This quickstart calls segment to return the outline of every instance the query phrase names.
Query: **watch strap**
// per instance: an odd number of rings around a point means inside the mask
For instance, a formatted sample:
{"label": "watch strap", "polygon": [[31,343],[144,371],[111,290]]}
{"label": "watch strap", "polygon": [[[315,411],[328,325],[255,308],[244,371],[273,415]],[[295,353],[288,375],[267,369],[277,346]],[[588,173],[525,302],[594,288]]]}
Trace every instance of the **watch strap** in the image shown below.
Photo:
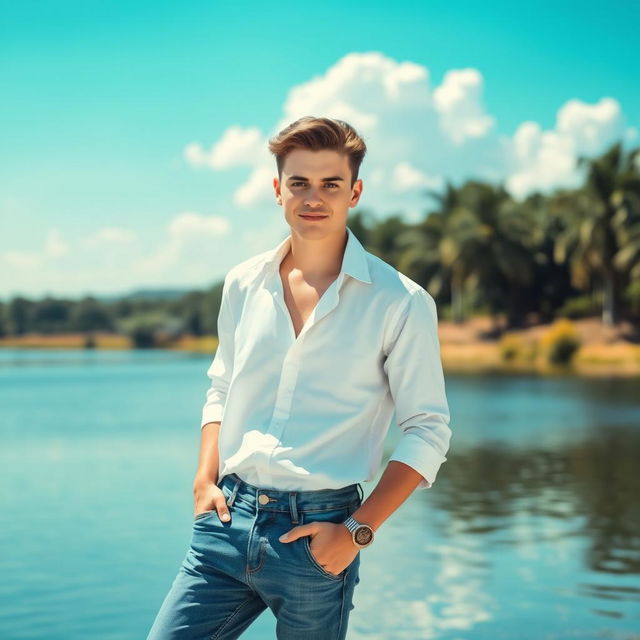
{"label": "watch strap", "polygon": [[[374,531],[372,527],[364,523],[359,522],[354,518],[350,514],[343,522],[343,523],[352,535],[353,542],[357,547],[362,548],[370,545],[373,541],[374,535]],[[368,543],[364,545],[359,543],[356,538],[356,531],[361,527],[369,529],[371,533],[371,539]]]}
{"label": "watch strap", "polygon": [[362,523],[361,523],[356,520],[350,515],[349,515],[343,523],[352,534]]}

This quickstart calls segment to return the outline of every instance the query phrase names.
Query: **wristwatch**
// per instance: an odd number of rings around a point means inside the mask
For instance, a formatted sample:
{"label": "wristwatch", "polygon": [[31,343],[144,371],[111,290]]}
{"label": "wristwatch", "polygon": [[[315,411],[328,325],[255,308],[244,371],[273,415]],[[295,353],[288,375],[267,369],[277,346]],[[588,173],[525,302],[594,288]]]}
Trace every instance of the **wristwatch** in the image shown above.
{"label": "wristwatch", "polygon": [[374,531],[369,525],[359,522],[350,515],[343,523],[352,534],[353,543],[360,548],[364,548],[368,546],[373,542],[374,536]]}

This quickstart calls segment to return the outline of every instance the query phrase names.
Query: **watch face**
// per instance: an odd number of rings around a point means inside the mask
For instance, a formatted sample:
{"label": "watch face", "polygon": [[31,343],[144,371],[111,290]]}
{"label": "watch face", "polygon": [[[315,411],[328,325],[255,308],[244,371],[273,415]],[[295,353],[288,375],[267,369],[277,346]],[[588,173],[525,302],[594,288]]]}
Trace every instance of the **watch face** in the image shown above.
{"label": "watch face", "polygon": [[357,544],[362,545],[366,545],[370,543],[373,537],[373,532],[371,528],[367,526],[361,526],[356,529],[355,534],[355,540]]}

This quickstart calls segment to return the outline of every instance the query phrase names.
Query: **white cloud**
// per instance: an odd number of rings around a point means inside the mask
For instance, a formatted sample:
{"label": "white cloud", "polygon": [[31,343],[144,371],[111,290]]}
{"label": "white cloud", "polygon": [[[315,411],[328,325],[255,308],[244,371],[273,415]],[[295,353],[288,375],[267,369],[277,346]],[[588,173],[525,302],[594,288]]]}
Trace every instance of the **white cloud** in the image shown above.
{"label": "white cloud", "polygon": [[182,212],[174,217],[167,226],[165,239],[152,253],[137,260],[133,266],[133,273],[142,280],[154,279],[159,282],[179,282],[185,284],[191,279],[198,283],[214,279],[215,254],[220,247],[220,241],[229,234],[231,227],[230,222],[224,217],[212,215],[207,216],[194,212]]}
{"label": "white cloud", "polygon": [[283,218],[282,211],[279,207],[280,215],[274,216],[270,216],[258,225],[249,227],[248,229],[241,233],[238,244],[243,247],[243,252],[247,257],[258,254],[268,248],[275,247],[290,231],[290,230]]}
{"label": "white cloud", "polygon": [[442,181],[440,177],[433,178],[413,166],[407,162],[401,162],[394,167],[391,179],[391,185],[393,190],[400,193],[419,188],[426,188],[434,189],[442,187]]}
{"label": "white cloud", "polygon": [[83,246],[88,248],[101,247],[105,247],[131,244],[136,238],[136,234],[132,230],[120,227],[104,227],[83,238],[81,242]]}
{"label": "white cloud", "polygon": [[209,165],[209,157],[207,151],[199,143],[191,142],[186,145],[183,154],[186,161],[191,165],[195,167],[200,167]]}
{"label": "white cloud", "polygon": [[248,180],[235,191],[234,196],[234,203],[240,207],[249,207],[257,203],[271,200],[275,203],[275,196],[272,183],[273,177],[277,177],[277,171],[274,167],[261,164],[254,168]]}
{"label": "white cloud", "polygon": [[18,269],[30,269],[28,270],[39,268],[42,262],[42,256],[36,252],[24,251],[7,251],[2,254],[3,261],[9,266]]}
{"label": "white cloud", "polygon": [[404,210],[410,218],[416,218],[425,207],[424,188],[440,188],[446,179],[455,185],[470,177],[494,182],[503,181],[517,198],[532,191],[579,184],[581,177],[576,168],[578,154],[595,155],[617,139],[634,140],[638,133],[636,127],[626,127],[619,103],[608,96],[592,105],[573,98],[559,108],[555,127],[544,131],[537,122],[523,122],[512,136],[499,135],[496,130],[496,118],[486,111],[483,100],[484,78],[478,69],[469,68],[448,70],[439,86],[433,87],[428,67],[408,61],[397,61],[378,52],[347,54],[324,72],[290,89],[283,106],[283,115],[264,137],[256,128],[229,127],[207,155],[200,146],[189,151],[194,164],[203,163],[218,169],[246,164],[251,169],[246,179],[235,189],[234,202],[240,209],[273,204],[272,177],[276,174],[274,158],[267,151],[267,139],[304,114],[344,119],[353,125],[364,138],[369,150],[360,174],[366,186],[359,204],[370,207],[377,213]]}
{"label": "white cloud", "polygon": [[168,227],[170,236],[181,242],[187,241],[194,238],[198,238],[203,236],[216,237],[226,234],[229,228],[229,222],[224,218],[217,216],[206,216],[192,212],[185,212],[177,215],[170,223]]}
{"label": "white cloud", "polygon": [[[430,204],[424,191],[440,189],[446,180],[456,185],[469,178],[503,182],[517,198],[536,190],[547,191],[555,187],[577,185],[582,180],[576,165],[577,156],[599,154],[617,139],[633,144],[638,138],[638,123],[628,123],[620,104],[609,95],[592,104],[572,98],[559,106],[554,124],[545,130],[537,121],[523,121],[510,136],[497,133],[496,118],[483,106],[484,76],[474,68],[450,69],[437,84],[426,66],[409,61],[398,61],[379,52],[347,54],[321,73],[291,88],[283,100],[281,116],[267,132],[249,123],[226,127],[213,143],[194,141],[184,147],[184,157],[189,165],[219,171],[239,168],[247,173],[232,189],[232,205],[224,217],[187,212],[176,215],[157,236],[155,227],[142,235],[123,227],[102,227],[72,243],[59,229],[49,229],[40,243],[20,251],[13,246],[0,255],[4,287],[19,291],[54,290],[121,291],[129,286],[160,285],[199,286],[213,282],[234,262],[274,246],[288,229],[274,198],[272,179],[277,175],[275,160],[267,148],[269,138],[302,115],[337,117],[353,124],[364,138],[369,150],[359,173],[365,185],[359,206],[382,216],[403,211],[409,223],[421,219]],[[6,197],[0,203],[5,218],[17,211],[16,202]],[[234,220],[234,237],[229,220]]]}
{"label": "white cloud", "polygon": [[259,129],[255,127],[244,128],[239,126],[231,126],[223,134],[219,141],[215,142],[208,153],[200,143],[194,142],[190,143],[185,147],[184,156],[187,162],[195,167],[208,166],[213,169],[218,170],[241,166],[251,166],[264,155],[264,147],[266,143]]}
{"label": "white cloud", "polygon": [[326,115],[346,120],[365,135],[388,123],[384,122],[385,111],[389,111],[394,106],[412,105],[424,108],[429,105],[428,70],[424,67],[411,62],[399,63],[377,52],[347,54],[324,74],[292,89],[284,105],[284,116],[274,129],[274,134],[291,121],[303,115]]}
{"label": "white cloud", "polygon": [[44,252],[45,257],[55,259],[65,256],[69,251],[70,248],[68,243],[63,238],[61,233],[57,228],[49,230],[45,241]]}
{"label": "white cloud", "polygon": [[599,100],[596,104],[590,105],[579,100],[573,99],[565,103],[558,112],[556,128],[558,134],[572,140],[575,151],[580,154],[595,155],[614,138],[622,134],[622,115],[619,103],[612,98],[606,97]]}
{"label": "white cloud", "polygon": [[506,180],[506,186],[515,197],[523,197],[534,190],[547,191],[557,186],[576,187],[583,181],[583,171],[576,166],[577,158],[582,155],[593,156],[604,151],[612,143],[623,138],[625,134],[624,120],[619,104],[613,98],[605,97],[592,105],[573,99],[566,102],[558,111],[554,129],[543,131],[538,123],[528,121],[521,124],[509,144],[507,152],[510,156],[509,166],[510,170]]}
{"label": "white cloud", "polygon": [[[415,145],[414,136],[426,130],[437,132],[434,113],[425,118],[425,111],[431,108],[431,98],[428,82],[428,69],[411,62],[397,62],[379,53],[348,54],[325,73],[291,89],[283,107],[283,115],[265,138],[264,145],[266,150],[268,139],[294,120],[304,115],[324,115],[345,120],[353,125],[363,136],[375,155],[365,161],[361,175],[363,179],[367,171],[378,169],[390,181],[393,175],[397,181],[396,186],[404,192],[418,192],[426,184],[438,184],[441,177],[436,163],[425,162],[411,150]],[[237,206],[245,208],[273,204],[272,178],[276,175],[275,159],[267,152],[254,166],[246,181],[235,190],[234,201]],[[380,184],[380,192],[373,190],[369,196],[380,206],[396,206],[388,192],[392,190]],[[399,160],[407,159],[398,169]],[[379,149],[384,149],[384,153],[375,153]]]}
{"label": "white cloud", "polygon": [[[225,264],[234,261],[236,252],[229,248],[227,239],[232,226],[225,217],[188,212],[178,214],[168,221],[159,238],[151,231],[141,240],[133,230],[122,227],[103,227],[79,239],[76,250],[70,253],[70,247],[57,229],[49,230],[42,250],[8,251],[0,255],[3,288],[0,295],[10,296],[19,294],[38,295],[48,292],[71,295],[83,295],[87,293],[121,293],[133,288],[166,286],[187,287],[208,286],[221,277]],[[68,253],[68,260],[58,259]]]}
{"label": "white cloud", "polygon": [[506,186],[515,196],[521,197],[534,190],[547,190],[559,184],[578,186],[581,178],[576,166],[575,143],[568,135],[562,135],[555,131],[543,131],[537,123],[531,122],[521,124],[516,132],[512,141],[513,159],[511,165],[513,169],[506,182]]}
{"label": "white cloud", "polygon": [[40,269],[48,263],[58,260],[68,254],[70,250],[70,246],[63,237],[61,232],[56,227],[48,230],[41,250],[30,251],[10,250],[3,253],[1,257],[5,264],[11,267],[18,269],[34,270]]}
{"label": "white cloud", "polygon": [[483,78],[477,70],[470,68],[450,71],[445,74],[443,82],[434,92],[434,101],[435,109],[439,113],[441,126],[455,145],[459,145],[469,138],[482,138],[494,125],[494,118],[486,114],[482,102]]}

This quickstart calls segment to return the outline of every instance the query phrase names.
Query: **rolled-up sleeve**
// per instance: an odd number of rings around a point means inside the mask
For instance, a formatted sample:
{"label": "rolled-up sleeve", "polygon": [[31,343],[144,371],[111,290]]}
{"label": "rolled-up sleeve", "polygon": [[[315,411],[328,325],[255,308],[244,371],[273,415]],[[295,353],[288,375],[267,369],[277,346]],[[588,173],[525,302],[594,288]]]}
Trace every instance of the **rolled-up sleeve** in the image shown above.
{"label": "rolled-up sleeve", "polygon": [[450,417],[440,353],[436,304],[431,295],[422,287],[411,292],[409,299],[398,313],[399,318],[395,325],[390,343],[386,350],[384,366],[395,407],[396,421],[402,431],[402,435],[390,458],[404,463],[418,471],[424,478],[416,488],[425,489],[432,487],[441,464],[445,462],[452,431],[449,427]]}
{"label": "rolled-up sleeve", "polygon": [[224,281],[221,300],[221,304],[217,320],[218,336],[218,346],[213,360],[207,371],[207,375],[211,381],[210,386],[206,393],[206,401],[202,410],[201,429],[209,422],[222,422],[226,398],[233,370],[235,322],[229,293],[230,287],[230,277],[228,273]]}

